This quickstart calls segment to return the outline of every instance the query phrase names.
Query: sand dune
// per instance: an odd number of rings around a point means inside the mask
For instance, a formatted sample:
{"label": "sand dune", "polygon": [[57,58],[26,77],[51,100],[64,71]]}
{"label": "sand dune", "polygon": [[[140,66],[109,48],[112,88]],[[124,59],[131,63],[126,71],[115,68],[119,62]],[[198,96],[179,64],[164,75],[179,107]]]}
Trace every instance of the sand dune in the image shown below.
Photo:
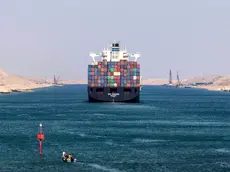
{"label": "sand dune", "polygon": [[207,75],[205,76],[199,76],[186,79],[182,80],[181,83],[188,84],[198,83],[207,82],[213,82],[213,83],[217,81],[224,76],[216,75]]}
{"label": "sand dune", "polygon": [[[39,77],[31,77],[9,74],[0,68],[0,93],[6,93],[17,92],[30,91],[36,88],[42,88],[47,87],[54,86],[53,81],[53,79],[46,79]],[[58,84],[64,85],[69,84],[87,84],[87,81],[81,80],[62,80],[58,81]]]}
{"label": "sand dune", "polygon": [[187,83],[191,84],[195,82],[198,83],[198,82],[202,83],[206,82],[206,83],[210,82],[213,84],[205,85],[193,86],[196,88],[200,88],[204,89],[220,91],[221,90],[230,90],[230,75],[226,76],[214,75],[206,75],[208,76],[196,77],[188,79],[182,81],[182,83]]}
{"label": "sand dune", "polygon": [[[199,76],[185,79],[180,82],[183,84],[187,84],[191,85],[195,83],[211,83],[213,84],[206,85],[192,86],[190,87],[206,89],[211,90],[230,90],[230,75],[225,76],[217,75],[207,75],[205,76]],[[145,85],[157,85],[168,84],[168,80],[166,79],[146,79],[148,80],[144,80],[143,83]],[[175,79],[173,82],[174,86],[176,83]]]}
{"label": "sand dune", "polygon": [[27,77],[20,76],[16,75],[9,74],[4,71],[1,68],[0,70],[0,93],[10,93],[16,91],[31,91],[32,89],[39,88],[48,87],[54,85],[51,83],[43,83],[42,80],[39,80],[35,81],[34,79],[30,79]]}

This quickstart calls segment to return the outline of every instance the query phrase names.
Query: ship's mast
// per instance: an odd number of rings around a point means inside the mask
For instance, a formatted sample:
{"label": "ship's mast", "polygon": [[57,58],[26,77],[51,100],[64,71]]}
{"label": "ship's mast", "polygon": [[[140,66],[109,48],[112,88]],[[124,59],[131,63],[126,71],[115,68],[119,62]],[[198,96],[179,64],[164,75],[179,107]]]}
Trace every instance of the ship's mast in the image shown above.
{"label": "ship's mast", "polygon": [[177,86],[180,86],[180,81],[178,71],[177,72]]}
{"label": "ship's mast", "polygon": [[172,75],[171,70],[170,68],[169,77],[169,85],[172,85]]}
{"label": "ship's mast", "polygon": [[55,75],[54,74],[54,84],[57,85],[58,85],[58,81],[60,77],[60,75],[57,79]]}

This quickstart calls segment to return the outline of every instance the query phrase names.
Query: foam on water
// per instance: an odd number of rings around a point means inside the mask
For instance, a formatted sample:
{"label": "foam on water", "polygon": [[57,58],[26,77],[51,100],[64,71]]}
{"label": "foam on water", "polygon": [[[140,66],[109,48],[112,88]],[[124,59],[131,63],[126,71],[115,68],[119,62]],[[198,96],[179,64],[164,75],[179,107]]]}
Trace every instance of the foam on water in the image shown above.
{"label": "foam on water", "polygon": [[76,134],[82,137],[86,137],[86,134],[84,133],[78,133]]}
{"label": "foam on water", "polygon": [[163,142],[167,142],[170,140],[165,140],[151,139],[145,139],[141,138],[137,138],[132,140],[133,142],[142,143],[156,143]]}
{"label": "foam on water", "polygon": [[[95,116],[101,116],[105,117],[103,116],[108,117],[116,117],[116,115],[115,114],[111,114],[101,113],[94,113],[91,115]],[[92,114],[88,114],[90,115]]]}
{"label": "foam on water", "polygon": [[98,169],[103,171],[112,172],[122,172],[117,169],[107,168],[107,167],[96,164],[90,164],[88,165],[96,169]]}
{"label": "foam on water", "polygon": [[220,148],[215,150],[218,152],[223,153],[228,153],[229,154],[230,153],[230,149],[224,148]]}
{"label": "foam on water", "polygon": [[137,104],[133,105],[127,104],[123,103],[125,104],[118,103],[120,104],[114,104],[115,108],[119,108],[129,110],[130,109],[131,110],[136,109],[140,109],[144,110],[149,109],[157,109],[159,108],[153,105],[143,105]]}
{"label": "foam on water", "polygon": [[229,127],[230,125],[230,123],[226,122],[218,122],[206,121],[200,122],[202,121],[185,121],[180,120],[176,121],[160,120],[132,120],[134,121],[130,120],[125,120],[119,121],[121,120],[115,120],[117,121],[113,121],[117,123],[132,124],[138,124],[136,123],[143,124],[156,124],[171,125],[175,125],[192,126],[224,126]]}

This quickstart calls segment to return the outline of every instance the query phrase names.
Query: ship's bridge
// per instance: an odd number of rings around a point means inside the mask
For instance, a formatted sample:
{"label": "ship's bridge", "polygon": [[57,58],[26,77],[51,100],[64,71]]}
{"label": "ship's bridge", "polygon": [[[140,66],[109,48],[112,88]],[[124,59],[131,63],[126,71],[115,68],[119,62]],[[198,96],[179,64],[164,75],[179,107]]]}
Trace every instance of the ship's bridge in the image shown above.
{"label": "ship's bridge", "polygon": [[125,49],[121,51],[120,48],[120,43],[118,41],[114,41],[110,47],[110,50],[109,48],[105,49],[100,53],[90,53],[89,56],[93,58],[93,62],[96,62],[95,57],[101,57],[102,62],[104,60],[109,61],[113,61],[117,62],[121,60],[125,60],[129,61],[130,56],[131,58],[133,57],[136,59],[133,61],[138,61],[136,60],[140,57],[140,53],[133,54],[129,54],[126,49],[125,47]]}

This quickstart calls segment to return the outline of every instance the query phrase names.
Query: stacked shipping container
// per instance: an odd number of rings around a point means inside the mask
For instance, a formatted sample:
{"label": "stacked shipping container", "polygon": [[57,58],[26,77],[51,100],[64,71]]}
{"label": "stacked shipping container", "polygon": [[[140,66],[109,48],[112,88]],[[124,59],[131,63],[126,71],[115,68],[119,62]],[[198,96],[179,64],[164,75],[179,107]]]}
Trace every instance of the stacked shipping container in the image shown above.
{"label": "stacked shipping container", "polygon": [[97,64],[88,66],[88,82],[89,86],[94,87],[140,87],[140,66],[141,65],[136,62],[132,61],[129,62],[125,60],[122,60],[118,62],[106,62],[108,61],[97,62]]}

